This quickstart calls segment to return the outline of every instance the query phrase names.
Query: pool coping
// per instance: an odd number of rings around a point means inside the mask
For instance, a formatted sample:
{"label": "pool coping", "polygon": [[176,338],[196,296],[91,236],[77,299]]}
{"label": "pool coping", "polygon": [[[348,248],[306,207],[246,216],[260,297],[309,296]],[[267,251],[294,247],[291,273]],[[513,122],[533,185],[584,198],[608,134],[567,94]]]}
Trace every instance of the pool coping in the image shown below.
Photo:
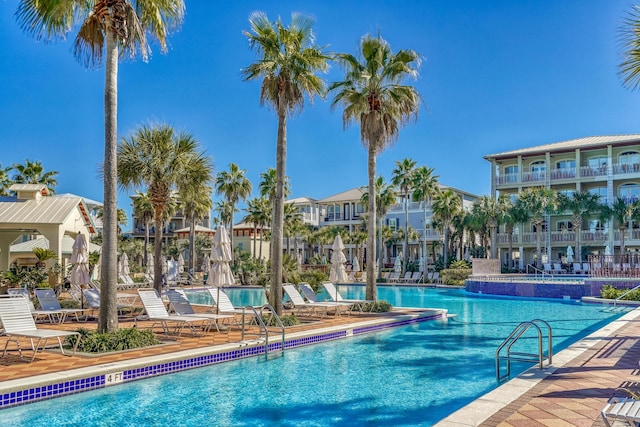
{"label": "pool coping", "polygon": [[496,413],[521,397],[527,392],[561,368],[604,339],[610,336],[630,322],[640,318],[640,309],[634,309],[556,354],[553,355],[553,363],[541,370],[536,367],[531,367],[521,374],[502,385],[492,390],[433,425],[433,427],[455,427],[478,426]]}
{"label": "pool coping", "polygon": [[[99,389],[132,381],[245,358],[266,354],[264,341],[251,340],[243,342],[235,342],[196,348],[126,360],[101,364],[10,380],[0,382],[0,410],[35,402],[91,390]],[[292,348],[340,339],[431,320],[446,319],[449,311],[445,309],[424,308],[424,309],[404,309],[402,314],[382,315],[378,318],[340,325],[290,333],[285,335],[284,350]],[[281,352],[284,344],[278,336],[270,337],[268,345],[268,352]]]}

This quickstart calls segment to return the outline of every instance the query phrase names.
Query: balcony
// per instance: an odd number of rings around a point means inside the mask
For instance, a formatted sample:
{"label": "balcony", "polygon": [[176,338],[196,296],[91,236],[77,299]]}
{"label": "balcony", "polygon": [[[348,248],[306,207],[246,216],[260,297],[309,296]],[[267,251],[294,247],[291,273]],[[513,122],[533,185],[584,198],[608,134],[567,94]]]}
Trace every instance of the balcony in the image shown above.
{"label": "balcony", "polygon": [[640,164],[629,164],[625,163],[623,164],[614,164],[613,167],[613,171],[614,175],[640,174]]}
{"label": "balcony", "polygon": [[543,171],[537,171],[533,172],[524,172],[522,175],[522,182],[525,183],[540,182],[544,182],[546,177],[546,173]]}
{"label": "balcony", "polygon": [[553,181],[560,180],[575,179],[576,175],[576,169],[574,168],[565,168],[561,169],[554,169],[550,171],[550,179]]}
{"label": "balcony", "polygon": [[510,174],[507,174],[498,176],[496,180],[497,185],[514,184],[518,182],[518,174],[514,173]]}

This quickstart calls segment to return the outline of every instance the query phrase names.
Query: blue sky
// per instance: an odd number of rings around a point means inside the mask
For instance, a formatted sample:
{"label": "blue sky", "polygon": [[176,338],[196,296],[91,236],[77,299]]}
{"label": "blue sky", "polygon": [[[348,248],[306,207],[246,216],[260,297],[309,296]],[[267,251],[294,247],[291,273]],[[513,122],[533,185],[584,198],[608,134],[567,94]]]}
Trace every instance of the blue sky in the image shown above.
{"label": "blue sky", "polygon": [[[276,117],[271,109],[259,106],[259,82],[243,82],[239,71],[257,58],[242,34],[252,10],[264,10],[272,21],[279,16],[288,24],[292,10],[315,15],[317,42],[332,51],[354,53],[363,34],[380,32],[394,50],[411,48],[424,56],[419,79],[413,83],[425,101],[417,122],[401,129],[398,143],[378,157],[378,173],[389,179],[396,160],[408,157],[435,169],[441,183],[478,194],[490,193],[489,164],[481,157],[491,153],[589,136],[640,132],[640,93],[623,89],[617,72],[619,28],[632,3],[618,0],[454,1],[376,1],[253,1],[231,2],[189,1],[182,29],[169,37],[169,52],[163,55],[155,44],[150,62],[122,62],[119,69],[119,136],[127,136],[141,124],[159,120],[194,135],[213,159],[217,171],[227,169],[231,161],[246,169],[256,195],[260,173],[275,165]],[[97,171],[104,153],[103,110],[104,69],[87,70],[72,57],[74,30],[65,42],[41,43],[21,31],[14,17],[17,1],[0,0],[0,41],[4,51],[0,58],[0,124],[2,143],[0,162],[2,167],[28,159],[41,161],[46,169],[59,171],[58,193],[70,192],[102,201],[103,187]],[[287,172],[291,180],[293,197],[307,196],[319,199],[367,183],[366,152],[360,144],[358,126],[343,130],[340,110],[331,111],[329,100],[317,99],[289,121]],[[334,64],[325,77],[328,82],[340,80],[344,71]],[[130,210],[127,193],[121,193],[118,206]]]}

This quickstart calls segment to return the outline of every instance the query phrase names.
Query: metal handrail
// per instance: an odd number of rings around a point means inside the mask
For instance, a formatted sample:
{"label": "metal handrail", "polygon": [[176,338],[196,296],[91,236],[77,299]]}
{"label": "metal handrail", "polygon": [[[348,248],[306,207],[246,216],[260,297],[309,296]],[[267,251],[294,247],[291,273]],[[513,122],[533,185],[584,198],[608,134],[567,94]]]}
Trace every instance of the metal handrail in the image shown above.
{"label": "metal handrail", "polygon": [[[502,343],[496,351],[496,356],[495,360],[496,368],[496,379],[499,382],[510,377],[511,365],[511,360],[525,362],[538,363],[540,368],[543,369],[544,365],[543,334],[538,323],[542,323],[547,328],[548,334],[548,364],[552,363],[553,350],[552,349],[552,329],[548,322],[540,319],[535,319],[531,321],[520,323]],[[525,333],[530,327],[534,327],[537,331],[538,335],[538,354],[525,353],[519,352],[512,352],[511,348]],[[507,360],[506,372],[504,376],[500,375],[500,360]],[[500,354],[505,347],[507,352],[506,357]]]}
{"label": "metal handrail", "polygon": [[282,352],[285,348],[285,328],[279,317],[271,305],[267,303],[260,307],[259,313],[254,306],[247,306],[243,307],[242,318],[242,329],[241,340],[244,341],[245,335],[245,314],[247,310],[250,310],[254,315],[259,328],[258,338],[262,337],[262,333],[264,330],[265,344],[265,354],[268,354],[269,346],[268,340],[269,338],[269,334],[267,326],[264,322],[263,315],[265,308],[269,310],[271,315],[276,321],[282,332]]}
{"label": "metal handrail", "polygon": [[531,268],[536,276],[537,278],[538,273],[540,274],[543,279],[546,276],[544,275],[551,277],[549,278],[553,278],[555,276],[552,274],[550,274],[543,270],[538,269],[538,268],[531,264],[527,264],[526,269],[526,274],[529,274],[529,269]]}
{"label": "metal handrail", "polygon": [[640,288],[640,285],[638,285],[628,290],[618,297],[614,299],[613,305],[615,309],[617,306],[617,302],[630,293],[635,290],[639,288]]}

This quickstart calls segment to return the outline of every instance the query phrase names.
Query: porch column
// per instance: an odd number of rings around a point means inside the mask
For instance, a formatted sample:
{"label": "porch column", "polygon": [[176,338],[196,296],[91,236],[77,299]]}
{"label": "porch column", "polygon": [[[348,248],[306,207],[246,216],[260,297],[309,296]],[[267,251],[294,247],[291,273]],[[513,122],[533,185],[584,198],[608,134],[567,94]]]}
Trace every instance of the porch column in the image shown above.
{"label": "porch column", "polygon": [[7,231],[9,230],[0,232],[0,271],[5,271],[9,269],[10,265],[10,245],[22,234],[17,231]]}

